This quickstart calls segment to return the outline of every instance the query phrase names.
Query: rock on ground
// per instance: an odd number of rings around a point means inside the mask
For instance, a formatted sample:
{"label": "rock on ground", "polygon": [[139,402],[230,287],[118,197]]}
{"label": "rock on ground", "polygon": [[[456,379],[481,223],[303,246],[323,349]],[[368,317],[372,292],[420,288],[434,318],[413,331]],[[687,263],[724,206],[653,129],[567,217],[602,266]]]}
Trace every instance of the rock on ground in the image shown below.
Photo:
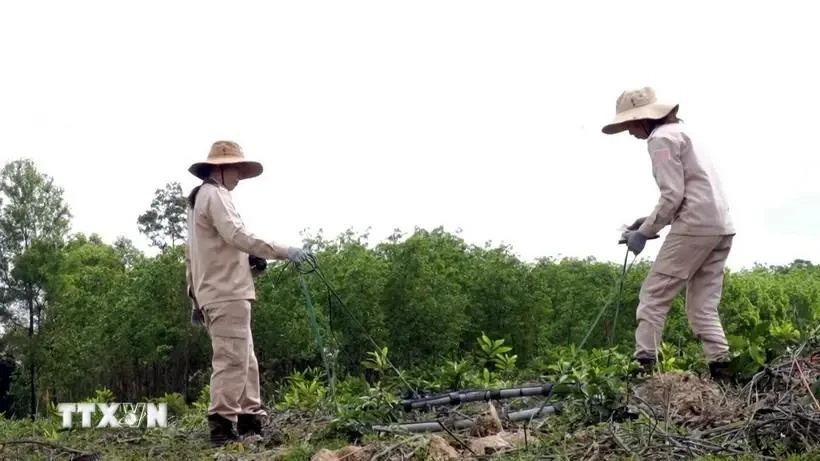
{"label": "rock on ground", "polygon": [[450,461],[460,459],[459,452],[440,436],[435,435],[430,438],[428,445],[428,459],[431,461]]}
{"label": "rock on ground", "polygon": [[320,449],[311,459],[311,461],[364,461],[368,460],[370,456],[362,447],[352,445],[336,450]]}
{"label": "rock on ground", "polygon": [[473,424],[470,435],[474,437],[481,437],[498,434],[503,430],[502,423],[492,402],[487,403],[487,410],[478,417]]}
{"label": "rock on ground", "polygon": [[512,444],[503,438],[500,434],[498,434],[476,439],[470,441],[470,447],[473,452],[480,456],[483,455],[490,455],[514,448]]}

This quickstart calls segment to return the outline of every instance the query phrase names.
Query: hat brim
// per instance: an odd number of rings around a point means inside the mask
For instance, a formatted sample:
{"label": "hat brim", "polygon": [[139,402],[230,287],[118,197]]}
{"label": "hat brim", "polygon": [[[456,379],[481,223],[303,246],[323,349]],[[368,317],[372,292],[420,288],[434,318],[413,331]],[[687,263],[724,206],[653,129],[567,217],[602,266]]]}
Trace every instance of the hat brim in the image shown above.
{"label": "hat brim", "polygon": [[656,103],[631,109],[618,114],[611,122],[602,128],[603,134],[614,134],[619,133],[627,129],[626,123],[632,121],[649,119],[652,120],[659,120],[678,110],[679,104],[667,104]]}
{"label": "hat brim", "polygon": [[240,175],[240,180],[248,179],[256,177],[262,174],[263,170],[263,166],[259,162],[248,160],[243,160],[239,161],[231,159],[227,159],[223,161],[213,161],[199,162],[195,163],[189,167],[188,171],[199,179],[205,179],[210,173],[212,167],[223,165],[233,165],[239,168]]}

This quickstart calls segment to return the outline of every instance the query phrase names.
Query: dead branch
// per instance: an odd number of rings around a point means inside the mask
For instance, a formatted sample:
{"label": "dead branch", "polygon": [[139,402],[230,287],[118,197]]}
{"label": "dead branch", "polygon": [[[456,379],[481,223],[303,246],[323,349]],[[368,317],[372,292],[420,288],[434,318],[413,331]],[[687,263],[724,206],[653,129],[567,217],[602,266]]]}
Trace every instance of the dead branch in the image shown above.
{"label": "dead branch", "polygon": [[5,449],[5,446],[10,445],[36,445],[48,448],[59,452],[77,455],[70,458],[74,461],[89,461],[99,459],[99,454],[92,452],[88,452],[44,441],[27,439],[21,439],[17,440],[8,440],[0,441],[0,450]]}

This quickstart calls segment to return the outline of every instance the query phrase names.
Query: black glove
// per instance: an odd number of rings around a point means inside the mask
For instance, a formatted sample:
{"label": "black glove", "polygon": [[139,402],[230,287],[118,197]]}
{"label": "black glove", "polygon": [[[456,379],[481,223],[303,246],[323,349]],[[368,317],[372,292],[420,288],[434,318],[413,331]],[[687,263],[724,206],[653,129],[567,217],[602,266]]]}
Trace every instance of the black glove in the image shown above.
{"label": "black glove", "polygon": [[255,276],[259,275],[265,271],[267,267],[267,261],[263,258],[258,257],[254,255],[249,255],[249,262],[251,269],[253,275]]}
{"label": "black glove", "polygon": [[626,241],[625,242],[629,250],[633,252],[636,256],[642,252],[648,239],[648,238],[639,232],[636,231],[626,230],[622,236],[622,241]]}
{"label": "black glove", "polygon": [[191,312],[191,324],[195,326],[199,326],[203,327],[205,326],[203,313],[200,309],[196,307],[192,307]]}
{"label": "black glove", "polygon": [[204,316],[192,291],[191,287],[188,287],[187,295],[191,301],[191,325],[198,326],[205,327]]}
{"label": "black glove", "polygon": [[648,217],[643,217],[636,219],[631,225],[627,227],[627,230],[631,230],[633,231],[638,229],[644,222],[647,218]]}
{"label": "black glove", "polygon": [[[639,228],[645,221],[648,217],[640,217],[634,221],[631,225],[627,226],[624,231],[621,238],[618,243],[621,244],[628,244],[628,239],[627,237],[630,232],[636,232]],[[633,242],[631,246],[630,250],[634,251],[632,248],[637,248],[635,245],[641,246],[641,252],[642,250],[642,245],[639,241],[642,236],[638,237],[636,235],[637,239],[633,236]],[[650,237],[645,237],[643,244],[645,244],[645,240],[651,240],[659,238],[659,235],[655,235]]]}

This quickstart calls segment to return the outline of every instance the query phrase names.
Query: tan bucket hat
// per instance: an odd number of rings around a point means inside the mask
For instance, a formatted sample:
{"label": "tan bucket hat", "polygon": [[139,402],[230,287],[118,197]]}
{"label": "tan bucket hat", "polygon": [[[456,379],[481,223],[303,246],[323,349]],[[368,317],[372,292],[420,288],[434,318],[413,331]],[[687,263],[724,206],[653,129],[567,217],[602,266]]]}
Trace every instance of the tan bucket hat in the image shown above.
{"label": "tan bucket hat", "polygon": [[678,104],[662,103],[658,101],[654,91],[651,87],[644,87],[639,89],[624,91],[617,100],[616,105],[616,116],[611,122],[602,128],[602,132],[606,134],[615,134],[625,130],[625,122],[636,120],[647,119],[657,120],[665,117],[674,111],[678,110]]}
{"label": "tan bucket hat", "polygon": [[209,175],[212,166],[232,164],[237,166],[240,171],[240,179],[246,179],[258,176],[263,172],[263,166],[258,162],[245,159],[242,149],[237,143],[230,141],[218,141],[213,144],[207,157],[206,161],[195,163],[189,167],[188,171],[198,178],[203,179]]}

